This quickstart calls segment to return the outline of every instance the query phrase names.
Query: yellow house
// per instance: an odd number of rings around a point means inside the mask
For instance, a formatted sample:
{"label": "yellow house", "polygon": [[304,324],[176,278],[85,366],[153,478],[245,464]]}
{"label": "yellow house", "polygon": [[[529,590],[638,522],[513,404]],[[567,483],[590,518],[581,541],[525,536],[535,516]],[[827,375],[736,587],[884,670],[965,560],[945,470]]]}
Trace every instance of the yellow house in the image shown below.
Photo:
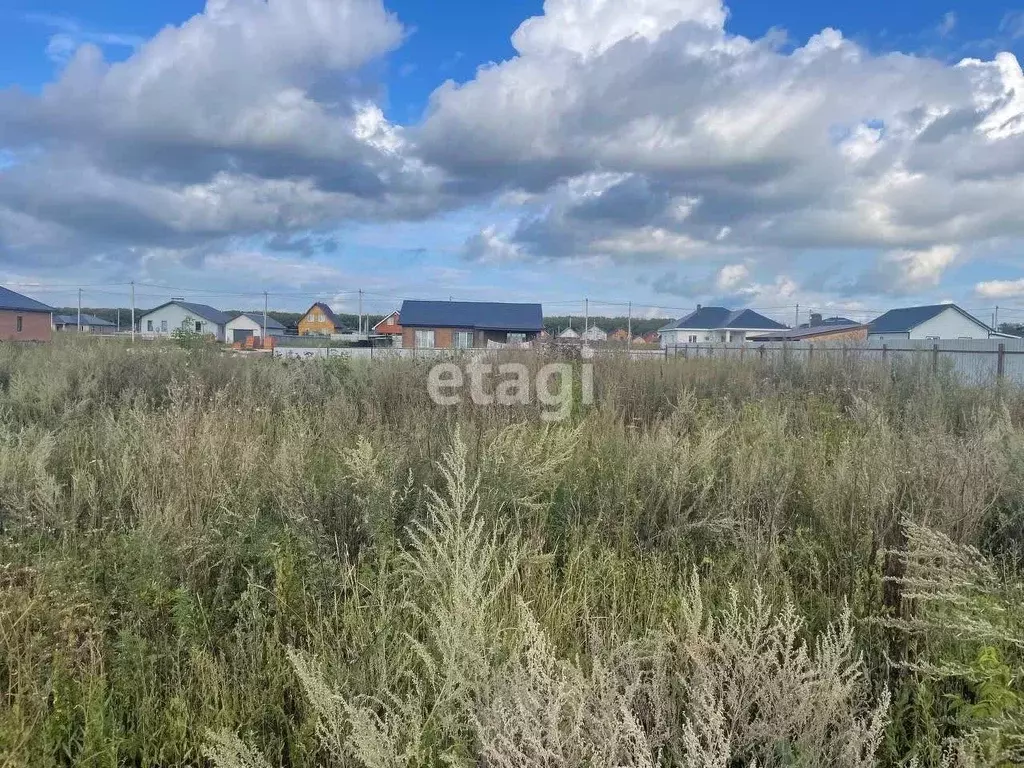
{"label": "yellow house", "polygon": [[328,335],[340,332],[340,322],[329,306],[324,303],[317,302],[303,315],[298,324],[298,332],[300,336],[311,335]]}

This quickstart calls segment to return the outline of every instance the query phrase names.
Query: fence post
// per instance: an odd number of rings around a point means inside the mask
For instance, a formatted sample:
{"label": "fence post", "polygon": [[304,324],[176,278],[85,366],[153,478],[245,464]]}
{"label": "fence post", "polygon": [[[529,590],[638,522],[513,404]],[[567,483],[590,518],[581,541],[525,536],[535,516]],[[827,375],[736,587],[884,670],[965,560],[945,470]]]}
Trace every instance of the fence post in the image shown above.
{"label": "fence post", "polygon": [[938,373],[939,351],[939,344],[933,344],[932,351],[932,369],[933,373]]}
{"label": "fence post", "polygon": [[808,342],[808,362],[812,362],[814,355],[814,346],[813,342]]}
{"label": "fence post", "polygon": [[882,358],[883,362],[887,361],[888,359],[888,348],[887,344],[883,344],[882,347]]}
{"label": "fence post", "polygon": [[999,343],[997,355],[997,377],[1001,380],[1005,374],[1005,360],[1006,354],[1005,343]]}
{"label": "fence post", "polygon": [[766,347],[763,345],[759,347],[759,357],[762,363],[765,360],[766,356]]}

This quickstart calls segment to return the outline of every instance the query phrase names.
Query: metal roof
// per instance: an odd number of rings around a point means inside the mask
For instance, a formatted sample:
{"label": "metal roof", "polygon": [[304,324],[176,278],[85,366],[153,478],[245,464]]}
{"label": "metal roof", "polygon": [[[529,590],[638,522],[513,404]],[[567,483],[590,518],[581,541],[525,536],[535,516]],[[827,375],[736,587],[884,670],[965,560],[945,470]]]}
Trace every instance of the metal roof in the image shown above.
{"label": "metal roof", "polygon": [[0,310],[5,310],[31,312],[52,312],[53,308],[35,300],[0,286]]}
{"label": "metal roof", "polygon": [[[245,317],[260,325],[262,328],[264,321],[264,317],[262,312],[244,312],[235,315],[231,320],[236,320],[241,317]],[[268,314],[266,317],[266,327],[281,330],[285,329],[285,326]]]}
{"label": "metal roof", "polygon": [[[81,316],[81,322],[83,326],[98,326],[103,327],[108,326],[112,327],[116,324],[102,318],[92,315],[83,313]],[[53,320],[56,325],[78,325],[78,314],[63,314],[54,316]]]}
{"label": "metal roof", "polygon": [[175,300],[171,300],[140,315],[140,319],[144,317],[168,306],[175,305],[180,307],[191,313],[217,325],[226,325],[232,318],[227,314],[207,305]]}
{"label": "metal roof", "polygon": [[408,300],[403,302],[400,314],[402,327],[471,328],[481,330],[500,330],[518,332],[538,332],[543,329],[543,314],[541,304],[484,302],[420,301]]}
{"label": "metal roof", "polygon": [[887,312],[869,324],[869,333],[875,334],[892,333],[907,333],[918,326],[934,318],[949,309],[953,309],[965,317],[992,332],[990,327],[954,304],[942,304],[893,309]]}
{"label": "metal roof", "polygon": [[772,330],[785,330],[786,326],[749,309],[733,311],[723,307],[699,307],[697,310],[662,328],[661,330],[700,329],[698,330],[713,329]]}
{"label": "metal roof", "polygon": [[803,326],[793,329],[787,329],[755,336],[748,338],[748,341],[796,340],[821,336],[826,337],[832,334],[838,334],[867,327],[865,325],[850,321],[848,324],[824,323],[810,327]]}

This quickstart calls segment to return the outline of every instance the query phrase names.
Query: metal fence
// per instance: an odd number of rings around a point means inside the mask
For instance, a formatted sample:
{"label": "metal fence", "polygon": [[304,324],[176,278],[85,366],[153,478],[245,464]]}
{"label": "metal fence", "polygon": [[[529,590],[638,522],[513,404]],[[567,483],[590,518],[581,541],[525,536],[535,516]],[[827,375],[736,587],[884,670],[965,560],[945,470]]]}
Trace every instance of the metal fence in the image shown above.
{"label": "metal fence", "polygon": [[907,340],[870,340],[856,345],[818,342],[704,343],[682,345],[656,350],[631,350],[633,359],[649,359],[653,357],[696,359],[716,358],[737,360],[752,359],[806,363],[816,358],[871,361],[892,365],[915,362],[936,372],[949,371],[968,383],[987,384],[1002,378],[1024,386],[1024,339],[939,340]]}

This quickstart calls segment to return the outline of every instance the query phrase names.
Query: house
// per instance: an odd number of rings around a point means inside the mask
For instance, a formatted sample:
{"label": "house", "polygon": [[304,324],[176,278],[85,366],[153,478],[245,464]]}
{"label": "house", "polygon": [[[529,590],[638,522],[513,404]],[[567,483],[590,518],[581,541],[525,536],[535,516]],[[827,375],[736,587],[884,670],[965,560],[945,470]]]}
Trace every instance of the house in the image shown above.
{"label": "house", "polygon": [[[264,317],[263,312],[246,312],[237,315],[225,325],[225,340],[232,343],[243,342],[248,338],[262,338],[263,333]],[[266,331],[268,337],[281,337],[285,335],[286,329],[284,325],[268,315],[266,319]]]}
{"label": "house", "polygon": [[0,341],[50,341],[52,337],[52,308],[40,302],[0,286]]}
{"label": "house", "polygon": [[608,333],[596,325],[588,328],[581,334],[581,338],[589,342],[602,342],[608,340]]}
{"label": "house", "polygon": [[570,326],[565,329],[558,334],[558,339],[570,340],[579,339],[581,335]]}
{"label": "house", "polygon": [[232,318],[228,315],[210,306],[185,301],[181,299],[173,299],[141,315],[139,319],[139,331],[145,337],[152,338],[169,337],[177,331],[202,334],[223,342],[226,338],[226,327]]}
{"label": "house", "polygon": [[400,346],[401,344],[403,330],[400,321],[400,312],[396,310],[385,317],[372,327],[372,333],[381,336],[389,337],[391,342],[395,346]]}
{"label": "house", "polygon": [[660,335],[658,331],[652,331],[643,335],[643,341],[648,344],[654,345],[658,345],[660,342]]}
{"label": "house", "polygon": [[630,335],[628,331],[620,328],[611,333],[607,339],[613,342],[626,343],[630,341]]}
{"label": "house", "polygon": [[922,339],[985,339],[1002,337],[998,332],[954,304],[942,304],[894,309],[887,312],[869,324],[867,335],[869,340]]}
{"label": "house", "polygon": [[341,332],[343,328],[342,323],[329,306],[321,301],[312,305],[298,322],[298,332],[300,336],[311,335],[327,336]]}
{"label": "house", "polygon": [[402,346],[408,348],[465,348],[486,347],[493,343],[514,343],[532,341],[543,329],[543,315],[541,304],[443,301],[416,301],[408,300],[403,302],[400,312],[403,334]]}
{"label": "house", "polygon": [[672,347],[695,343],[718,342],[744,342],[750,335],[760,335],[770,331],[787,330],[786,326],[749,309],[733,311],[723,307],[703,307],[699,305],[695,311],[665,326],[659,331],[663,347]]}
{"label": "house", "polygon": [[648,343],[643,336],[638,335],[634,337],[632,341],[632,345],[637,345],[644,346],[648,344]]}
{"label": "house", "polygon": [[[81,318],[81,332],[107,335],[115,333],[117,327],[114,323],[93,315],[82,313]],[[54,315],[52,321],[53,329],[59,331],[79,331],[79,316],[76,314]]]}
{"label": "house", "polygon": [[771,332],[766,334],[748,336],[747,340],[756,342],[779,341],[803,341],[810,342],[814,341],[831,342],[858,342],[863,341],[867,338],[868,326],[842,317],[822,318],[821,314],[812,314],[810,322],[801,325],[797,328]]}

